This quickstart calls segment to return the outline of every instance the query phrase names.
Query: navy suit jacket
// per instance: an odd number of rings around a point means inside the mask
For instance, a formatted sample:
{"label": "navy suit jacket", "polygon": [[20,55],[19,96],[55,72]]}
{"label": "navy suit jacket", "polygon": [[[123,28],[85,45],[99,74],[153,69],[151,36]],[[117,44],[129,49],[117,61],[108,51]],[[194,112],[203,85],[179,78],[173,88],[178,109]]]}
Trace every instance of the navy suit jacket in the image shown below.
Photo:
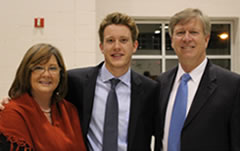
{"label": "navy suit jacket", "polygon": [[[226,70],[213,64],[208,60],[208,62],[199,85],[183,127],[181,135],[181,151],[240,151],[240,76],[232,72]],[[158,115],[160,120],[158,123],[158,128],[157,132],[159,137],[157,139],[156,148],[160,149],[162,147],[161,140],[163,136],[163,132],[166,110],[170,94],[175,78],[177,71],[177,67],[166,72],[159,76],[158,80],[160,83],[160,101],[159,103],[160,111]]]}
{"label": "navy suit jacket", "polygon": [[[131,92],[130,115],[128,131],[128,139],[127,137],[128,144],[127,149],[133,151],[150,150],[151,138],[154,132],[154,116],[156,115],[155,111],[158,89],[158,83],[135,72],[131,70]],[[100,69],[103,63],[100,64],[100,65],[93,67],[75,69],[68,71],[68,92],[67,99],[74,104],[77,108],[79,113],[83,134],[84,140],[86,145],[88,142],[87,137],[93,106],[94,96],[95,94],[96,80]]]}

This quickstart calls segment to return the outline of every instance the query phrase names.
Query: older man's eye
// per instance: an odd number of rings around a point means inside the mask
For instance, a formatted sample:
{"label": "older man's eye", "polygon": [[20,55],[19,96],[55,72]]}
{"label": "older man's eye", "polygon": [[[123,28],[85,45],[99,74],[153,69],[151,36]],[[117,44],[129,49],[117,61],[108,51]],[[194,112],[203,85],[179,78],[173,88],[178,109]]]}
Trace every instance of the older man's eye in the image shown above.
{"label": "older man's eye", "polygon": [[183,31],[179,31],[181,32],[178,32],[175,34],[180,36],[185,34],[185,32]]}
{"label": "older man's eye", "polygon": [[199,33],[196,31],[189,31],[191,32],[189,33],[194,35]]}

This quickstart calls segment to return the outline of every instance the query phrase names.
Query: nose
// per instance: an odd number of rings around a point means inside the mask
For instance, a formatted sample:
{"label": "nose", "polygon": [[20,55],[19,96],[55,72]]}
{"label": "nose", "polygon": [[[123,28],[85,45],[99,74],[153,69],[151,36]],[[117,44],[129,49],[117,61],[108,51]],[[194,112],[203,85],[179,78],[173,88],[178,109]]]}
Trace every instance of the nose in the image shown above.
{"label": "nose", "polygon": [[192,39],[191,34],[188,32],[186,32],[183,37],[183,41],[191,41]]}
{"label": "nose", "polygon": [[46,76],[51,75],[50,70],[48,68],[44,68],[43,73],[42,71],[42,75],[48,75]]}
{"label": "nose", "polygon": [[118,40],[116,40],[114,44],[114,48],[115,50],[119,50],[120,48],[120,41]]}

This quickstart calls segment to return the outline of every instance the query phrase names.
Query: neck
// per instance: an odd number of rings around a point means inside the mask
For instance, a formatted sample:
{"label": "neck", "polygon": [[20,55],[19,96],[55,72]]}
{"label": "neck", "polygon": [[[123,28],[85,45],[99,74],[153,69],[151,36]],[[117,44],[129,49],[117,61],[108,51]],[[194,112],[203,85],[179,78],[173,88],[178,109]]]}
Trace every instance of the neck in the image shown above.
{"label": "neck", "polygon": [[182,67],[185,72],[188,73],[192,71],[193,70],[203,62],[205,58],[200,59],[202,60],[192,60],[188,61],[184,60],[184,61],[179,60]]}
{"label": "neck", "polygon": [[49,95],[37,94],[32,94],[34,99],[38,104],[43,111],[47,111],[50,109],[51,101],[51,97],[53,96]]}
{"label": "neck", "polygon": [[109,67],[107,64],[106,66],[107,69],[113,76],[118,77],[119,77],[123,75],[128,71],[129,67],[130,66],[124,67]]}

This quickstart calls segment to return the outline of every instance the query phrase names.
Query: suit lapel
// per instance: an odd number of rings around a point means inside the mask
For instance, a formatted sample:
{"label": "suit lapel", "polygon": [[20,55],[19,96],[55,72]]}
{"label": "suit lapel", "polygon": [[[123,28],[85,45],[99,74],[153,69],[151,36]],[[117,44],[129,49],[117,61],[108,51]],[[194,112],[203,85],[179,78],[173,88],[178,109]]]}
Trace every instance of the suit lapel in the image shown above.
{"label": "suit lapel", "polygon": [[160,88],[161,86],[160,93],[160,100],[161,104],[160,105],[160,109],[161,113],[159,114],[163,117],[160,119],[164,120],[162,122],[163,124],[165,120],[165,116],[168,103],[170,94],[171,92],[171,90],[173,86],[177,70],[177,67],[172,70],[166,73],[166,75],[164,75],[160,81]]}
{"label": "suit lapel", "polygon": [[141,108],[141,100],[143,93],[142,82],[140,78],[138,76],[134,71],[131,71],[131,97],[130,102],[131,100],[130,107],[130,112],[128,134],[128,150],[131,150],[132,143],[134,140],[134,136],[136,129],[136,127],[140,112]]}
{"label": "suit lapel", "polygon": [[83,117],[83,122],[85,130],[84,132],[87,134],[91,117],[92,112],[93,104],[95,93],[96,82],[99,70],[103,63],[101,63],[101,64],[95,67],[87,73],[85,79],[83,87],[84,88],[83,101],[83,110],[84,110],[83,114],[86,114]]}
{"label": "suit lapel", "polygon": [[216,88],[217,87],[216,80],[216,75],[214,71],[213,69],[212,71],[212,65],[210,61],[208,61],[208,63],[206,67],[205,71],[202,78],[195,96],[192,104],[188,115],[184,125],[184,128],[188,126],[191,122],[197,115],[199,113],[206,103],[208,103],[209,99],[209,98],[212,94]]}

